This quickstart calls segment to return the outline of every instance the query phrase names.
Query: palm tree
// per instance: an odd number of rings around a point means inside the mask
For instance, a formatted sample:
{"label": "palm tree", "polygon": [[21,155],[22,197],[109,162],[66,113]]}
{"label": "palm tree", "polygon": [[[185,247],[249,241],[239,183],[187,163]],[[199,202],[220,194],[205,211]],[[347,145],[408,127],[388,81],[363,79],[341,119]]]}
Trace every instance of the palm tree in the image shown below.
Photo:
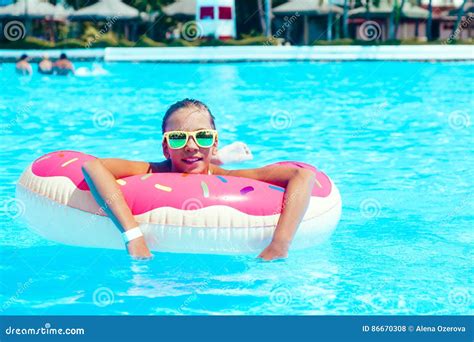
{"label": "palm tree", "polygon": [[[415,22],[415,37],[418,38],[419,34],[419,22],[417,19]],[[416,0],[416,4],[419,8],[421,5],[421,0]]]}
{"label": "palm tree", "polygon": [[[332,32],[333,20],[332,5],[332,1],[330,0],[328,0],[329,11],[328,14],[328,21],[327,26],[328,24],[327,36],[327,40],[330,41],[332,40]],[[320,0],[321,5],[322,4],[322,0]]]}
{"label": "palm tree", "polygon": [[452,34],[451,36],[456,38],[458,38],[454,36],[456,35],[455,33],[459,26],[463,15],[464,15],[464,10],[467,0],[464,0],[462,5],[460,7],[458,11],[457,18],[456,22],[453,28]]}
{"label": "palm tree", "polygon": [[271,24],[272,12],[272,0],[266,0],[266,6],[265,10],[266,16],[266,23],[267,35],[269,38],[272,34]]}
{"label": "palm tree", "polygon": [[370,0],[366,0],[365,7],[366,5],[366,20],[367,20],[371,19],[369,18],[370,14],[369,15],[370,11]]}
{"label": "palm tree", "polygon": [[429,0],[428,7],[428,18],[426,28],[426,36],[428,40],[428,41],[432,40],[432,13],[432,0]]}
{"label": "palm tree", "polygon": [[270,37],[271,35],[271,15],[272,1],[270,0],[265,0],[264,4],[262,0],[257,0],[257,3],[262,32],[265,36]]}
{"label": "palm tree", "polygon": [[265,17],[263,2],[263,0],[259,0],[257,1],[259,17],[262,30],[262,32],[265,36],[267,32]]}
{"label": "palm tree", "polygon": [[348,0],[344,0],[343,15],[343,36],[344,38],[348,38]]}
{"label": "palm tree", "polygon": [[[393,33],[394,31],[394,39],[396,39],[400,22],[403,15],[403,8],[406,0],[402,0],[400,7],[397,6],[396,10],[394,28]],[[395,5],[394,8],[395,10]]]}
{"label": "palm tree", "polygon": [[389,19],[389,33],[388,35],[390,40],[395,40],[396,36],[395,29],[395,16],[398,5],[398,0],[395,0],[394,3],[393,8],[390,14]]}

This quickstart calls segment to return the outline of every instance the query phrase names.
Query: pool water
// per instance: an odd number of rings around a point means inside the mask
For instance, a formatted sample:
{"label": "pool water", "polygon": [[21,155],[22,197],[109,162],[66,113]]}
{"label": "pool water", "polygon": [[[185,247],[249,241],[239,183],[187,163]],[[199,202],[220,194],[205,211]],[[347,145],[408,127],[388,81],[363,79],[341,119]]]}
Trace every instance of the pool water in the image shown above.
{"label": "pool water", "polygon": [[[110,74],[84,77],[17,77],[11,63],[0,66],[0,110],[2,130],[2,151],[0,180],[2,216],[1,220],[0,313],[45,315],[62,314],[166,314],[174,315],[243,314],[337,315],[356,314],[474,314],[473,272],[474,244],[472,188],[474,176],[472,120],[474,67],[472,62],[443,63],[381,62],[285,63],[192,64],[164,64],[104,63],[104,67]],[[257,261],[254,256],[223,256],[156,253],[154,259],[147,262],[130,261],[125,251],[72,247],[48,241],[28,230],[21,218],[24,208],[15,199],[15,184],[21,173],[35,158],[53,150],[68,149],[78,150],[98,156],[153,161],[161,161],[160,134],[161,118],[168,105],[185,97],[197,98],[208,104],[216,118],[222,146],[238,140],[249,144],[255,159],[229,168],[255,167],[282,160],[298,160],[314,164],[329,175],[339,187],[343,201],[342,219],[331,239],[325,244],[302,251],[291,251],[287,261],[267,263]],[[76,67],[90,67],[90,63],[79,63]]]}

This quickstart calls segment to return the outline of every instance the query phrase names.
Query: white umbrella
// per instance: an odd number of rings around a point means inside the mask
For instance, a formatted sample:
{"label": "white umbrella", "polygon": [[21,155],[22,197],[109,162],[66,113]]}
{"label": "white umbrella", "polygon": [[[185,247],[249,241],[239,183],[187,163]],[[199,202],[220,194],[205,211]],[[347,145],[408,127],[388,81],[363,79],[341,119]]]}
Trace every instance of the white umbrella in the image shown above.
{"label": "white umbrella", "polygon": [[86,7],[80,9],[71,14],[69,17],[73,19],[89,19],[93,18],[100,19],[109,19],[113,17],[117,19],[131,19],[139,17],[139,10],[131,6],[125,4],[119,0],[101,0],[93,5]]}
{"label": "white umbrella", "polygon": [[20,0],[13,4],[0,8],[0,16],[8,16],[17,17],[21,16],[38,17],[52,16],[54,13],[54,6],[49,3],[41,2],[38,0]]}
{"label": "white umbrella", "polygon": [[54,6],[48,2],[37,0],[20,0],[13,4],[4,7],[0,7],[0,17],[23,17],[36,18],[51,17],[56,19],[59,18],[65,18],[74,11],[71,9],[66,9],[61,5]]}
{"label": "white umbrella", "polygon": [[55,7],[55,11],[53,17],[56,19],[62,19],[66,18],[72,14],[74,13],[74,9],[71,7],[66,8],[61,4],[58,3]]}
{"label": "white umbrella", "polygon": [[272,12],[278,15],[285,15],[289,14],[291,15],[295,13],[310,15],[325,15],[331,12],[334,13],[341,13],[344,11],[339,7],[331,4],[327,1],[318,1],[296,0],[291,0],[278,6],[273,8]]}
{"label": "white umbrella", "polygon": [[[407,1],[404,5],[402,12],[402,17],[411,18],[418,19],[428,18],[428,11],[418,6],[414,5]],[[394,9],[392,4],[386,1],[381,1],[378,6],[371,5],[369,9],[369,13],[374,17],[380,16],[382,17],[391,15]],[[349,11],[349,16],[356,16],[363,17],[367,15],[367,9],[365,5],[360,7],[356,8]]]}
{"label": "white umbrella", "polygon": [[186,16],[190,16],[194,17],[196,13],[196,0],[179,0],[167,6],[163,7],[163,11],[166,15],[171,16],[180,16],[178,15]]}

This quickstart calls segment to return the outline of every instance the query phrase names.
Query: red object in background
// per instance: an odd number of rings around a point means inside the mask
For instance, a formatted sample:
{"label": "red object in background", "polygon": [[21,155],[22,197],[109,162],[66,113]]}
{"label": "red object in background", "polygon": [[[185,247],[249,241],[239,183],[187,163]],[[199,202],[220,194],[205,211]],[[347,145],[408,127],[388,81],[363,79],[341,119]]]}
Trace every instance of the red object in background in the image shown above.
{"label": "red object in background", "polygon": [[201,7],[200,10],[200,19],[214,19],[214,7],[210,6],[205,6],[207,7]]}
{"label": "red object in background", "polygon": [[231,20],[232,18],[232,11],[231,7],[219,7],[219,19]]}

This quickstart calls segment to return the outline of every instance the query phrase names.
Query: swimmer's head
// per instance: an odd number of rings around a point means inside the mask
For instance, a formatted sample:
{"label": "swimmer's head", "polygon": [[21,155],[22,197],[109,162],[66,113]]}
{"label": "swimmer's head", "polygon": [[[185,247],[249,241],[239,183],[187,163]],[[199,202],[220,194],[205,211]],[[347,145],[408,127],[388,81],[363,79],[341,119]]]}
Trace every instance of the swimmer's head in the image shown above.
{"label": "swimmer's head", "polygon": [[[200,130],[216,130],[214,118],[207,106],[200,101],[187,98],[172,105],[166,112],[163,118],[162,125],[162,132],[179,131],[192,132]],[[167,141],[163,140],[162,145],[163,153],[166,158],[171,161],[172,172],[195,173],[208,173],[210,161],[217,153],[218,140],[216,135],[213,145],[207,148],[200,147],[191,135],[182,148],[174,149],[170,148]]]}
{"label": "swimmer's head", "polygon": [[22,54],[19,59],[19,61],[27,60],[28,59],[28,55],[26,54]]}
{"label": "swimmer's head", "polygon": [[65,53],[61,53],[59,58],[60,60],[63,59],[67,59],[67,55]]}

